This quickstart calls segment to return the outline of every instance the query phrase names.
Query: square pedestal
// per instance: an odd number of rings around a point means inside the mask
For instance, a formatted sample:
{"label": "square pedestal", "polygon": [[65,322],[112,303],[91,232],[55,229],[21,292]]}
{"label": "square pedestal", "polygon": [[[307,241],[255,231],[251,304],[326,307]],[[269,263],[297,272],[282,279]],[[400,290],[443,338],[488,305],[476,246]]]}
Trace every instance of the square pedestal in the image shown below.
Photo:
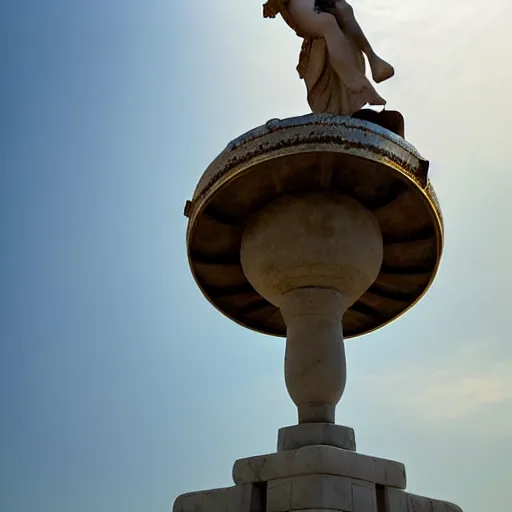
{"label": "square pedestal", "polygon": [[[406,477],[404,465],[398,462],[359,454],[351,450],[325,444],[316,444],[271,454],[241,459],[235,462],[233,469],[233,479],[236,485],[228,488],[185,494],[176,499],[172,512],[419,512],[462,512],[460,508],[450,503],[413,495],[406,492]],[[280,430],[278,445],[280,449],[313,439],[324,442],[330,439],[339,444],[355,448],[355,442],[351,430],[344,427],[333,428],[300,426]]]}

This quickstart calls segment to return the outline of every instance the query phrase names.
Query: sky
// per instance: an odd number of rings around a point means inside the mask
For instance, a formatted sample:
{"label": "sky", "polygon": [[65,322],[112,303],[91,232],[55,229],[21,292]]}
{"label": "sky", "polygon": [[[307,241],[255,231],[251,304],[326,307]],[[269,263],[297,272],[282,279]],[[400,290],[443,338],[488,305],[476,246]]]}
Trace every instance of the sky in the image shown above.
{"label": "sky", "polygon": [[[0,510],[11,512],[150,512],[168,511],[180,493],[231,485],[231,469],[236,459],[275,451],[278,428],[296,423],[296,411],[285,390],[283,372],[284,340],[252,333],[224,318],[202,297],[190,274],[186,254],[184,205],[202,172],[231,139],[271,119],[307,114],[304,86],[294,71],[301,42],[281,19],[262,20],[260,0],[174,1],[154,0],[20,0],[4,4],[0,18],[2,47],[0,146],[1,166],[0,209],[2,220],[0,331],[2,354],[0,361]],[[348,384],[336,416],[339,423],[355,428],[359,452],[405,462],[410,492],[455,502],[466,512],[510,512],[510,459],[512,455],[512,347],[509,334],[512,244],[510,238],[510,124],[512,104],[509,100],[512,4],[498,0],[430,0],[353,0],[358,18],[378,52],[396,67],[396,78],[378,87],[390,107],[405,114],[407,139],[431,162],[431,177],[442,205],[446,227],[446,247],[438,277],[426,297],[405,316],[377,332],[347,342]]]}

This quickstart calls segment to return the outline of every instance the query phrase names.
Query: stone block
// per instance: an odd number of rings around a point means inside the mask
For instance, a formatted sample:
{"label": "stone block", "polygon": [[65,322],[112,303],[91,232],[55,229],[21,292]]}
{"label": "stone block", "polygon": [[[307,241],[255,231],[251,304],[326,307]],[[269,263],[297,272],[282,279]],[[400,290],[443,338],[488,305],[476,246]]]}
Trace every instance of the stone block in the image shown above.
{"label": "stone block", "polygon": [[461,508],[451,503],[420,496],[404,492],[400,490],[391,488],[386,488],[385,492],[386,500],[386,504],[388,512],[462,512]]}
{"label": "stone block", "polygon": [[348,477],[373,483],[401,489],[405,489],[406,485],[405,469],[402,463],[372,457],[330,446],[307,446],[302,448],[273,454],[241,459],[235,462],[233,473],[234,482],[238,484],[244,484],[267,481],[304,475],[322,474]]}
{"label": "stone block", "polygon": [[267,505],[266,512],[288,512],[294,510],[334,510],[346,512],[377,512],[376,488],[372,483],[354,479],[329,475],[308,475],[275,480],[268,482],[267,491]]}
{"label": "stone block", "polygon": [[432,507],[432,501],[428,498],[419,496],[407,493],[407,512],[433,512]]}
{"label": "stone block", "polygon": [[251,507],[253,485],[238,485],[233,487],[190,493],[179,496],[174,503],[173,512],[252,512]]}
{"label": "stone block", "polygon": [[353,512],[377,512],[376,490],[374,485],[364,482],[352,481],[351,489],[352,493]]}
{"label": "stone block", "polygon": [[461,508],[458,506],[449,502],[441,501],[432,499],[432,512],[463,512]]}
{"label": "stone block", "polygon": [[279,430],[278,437],[278,452],[292,450],[313,445],[328,445],[347,450],[356,451],[356,446],[354,430],[348,427],[333,424],[323,423],[304,423],[293,426],[283,428]]}
{"label": "stone block", "polygon": [[387,487],[389,488],[385,488],[385,492],[386,512],[408,512],[407,497],[407,493],[401,490]]}
{"label": "stone block", "polygon": [[278,512],[291,510],[292,494],[293,483],[294,479],[292,478],[284,478],[282,479],[278,479],[268,482],[267,487],[267,499],[266,504],[267,512]]}
{"label": "stone block", "polygon": [[267,512],[288,512],[292,510],[317,509],[331,509],[352,512],[352,480],[348,478],[329,475],[304,475],[295,477],[275,480],[268,482],[267,491]]}

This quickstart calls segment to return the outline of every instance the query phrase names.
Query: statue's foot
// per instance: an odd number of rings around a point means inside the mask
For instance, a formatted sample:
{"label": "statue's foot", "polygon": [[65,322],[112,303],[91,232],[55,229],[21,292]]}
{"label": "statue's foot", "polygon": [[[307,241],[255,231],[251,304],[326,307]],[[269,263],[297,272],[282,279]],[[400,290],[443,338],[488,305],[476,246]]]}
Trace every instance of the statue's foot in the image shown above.
{"label": "statue's foot", "polygon": [[375,91],[373,98],[369,101],[369,105],[376,106],[385,106],[387,102],[383,97],[382,97]]}
{"label": "statue's foot", "polygon": [[349,96],[353,96],[357,101],[362,100],[362,104],[368,104],[372,106],[385,106],[387,102],[382,96],[380,96],[368,79],[363,75],[361,75],[362,82],[350,84],[349,86],[345,81],[345,85],[347,88]]}
{"label": "statue's foot", "polygon": [[380,83],[394,76],[395,72],[394,68],[388,63],[379,57],[374,55],[369,61],[372,73],[373,80],[377,83]]}

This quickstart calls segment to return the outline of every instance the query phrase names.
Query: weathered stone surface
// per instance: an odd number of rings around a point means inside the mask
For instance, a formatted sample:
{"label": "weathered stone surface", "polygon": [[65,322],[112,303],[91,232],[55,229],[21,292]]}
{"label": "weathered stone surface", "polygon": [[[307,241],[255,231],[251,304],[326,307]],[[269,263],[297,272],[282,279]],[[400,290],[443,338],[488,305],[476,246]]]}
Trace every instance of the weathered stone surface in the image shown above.
{"label": "weathered stone surface", "polygon": [[377,512],[376,492],[375,485],[359,481],[352,481],[352,494],[353,512]]}
{"label": "weathered stone surface", "polygon": [[323,192],[319,193],[293,194],[281,196],[260,210],[254,215],[244,231],[241,248],[241,263],[248,280],[259,293],[272,304],[280,306],[284,295],[298,288],[311,287],[324,287],[338,290],[346,300],[345,308],[352,305],[371,286],[379,273],[383,256],[383,244],[380,228],[373,214],[359,202],[346,195]]}
{"label": "weathered stone surface", "polygon": [[288,153],[284,148],[293,147],[295,153],[298,147],[305,145],[318,148],[319,144],[329,145],[329,149],[378,162],[386,160],[404,168],[404,174],[425,186],[428,167],[427,162],[414,146],[399,136],[376,124],[352,117],[327,114],[309,114],[285,119],[272,119],[232,140],[208,167],[201,177],[195,189],[190,207],[189,215],[192,216],[204,197],[225,177],[232,178],[231,174],[238,174],[239,167],[253,158],[260,159],[270,153],[277,152],[278,158]]}
{"label": "weathered stone surface", "polygon": [[335,423],[335,408],[341,397],[345,387],[346,375],[345,351],[342,334],[342,318],[346,305],[345,298],[339,291],[325,287],[318,288],[300,288],[289,292],[282,298],[281,311],[287,325],[287,336],[285,356],[285,380],[287,389],[298,410],[298,419],[300,423]]}
{"label": "weathered stone surface", "polygon": [[390,512],[408,512],[407,497],[407,493],[401,490],[396,489],[392,488],[385,488],[385,497],[386,505],[389,511]]}
{"label": "weathered stone surface", "polygon": [[401,489],[405,489],[406,483],[405,469],[402,463],[376,458],[329,446],[309,446],[295,450],[237,460],[233,469],[233,478],[235,482],[242,484],[274,480],[284,478],[305,475],[324,474],[338,476],[344,476]]}
{"label": "weathered stone surface", "polygon": [[174,504],[173,512],[251,512],[251,502],[253,487],[252,485],[237,485],[237,486],[185,494],[177,498]]}
{"label": "weathered stone surface", "polygon": [[419,496],[411,494],[407,494],[407,512],[432,512],[432,501],[428,498]]}
{"label": "weathered stone surface", "polygon": [[443,501],[420,496],[412,494],[396,489],[390,488],[386,488],[385,495],[389,512],[462,512],[461,508],[451,503]]}
{"label": "weathered stone surface", "polygon": [[[423,295],[432,280],[437,269],[442,247],[442,224],[438,205],[427,179],[428,163],[403,139],[372,123],[350,118],[319,114],[284,120],[274,120],[234,140],[211,165],[200,180],[192,201],[187,206],[187,214],[190,218],[187,237],[189,259],[194,276],[206,297],[226,315],[241,324],[268,334],[285,336],[286,327],[279,309],[251,287],[240,265],[240,250],[244,227],[258,209],[283,195],[323,191],[346,194],[371,210],[387,240],[406,240],[402,242],[385,244],[382,268],[376,280],[376,286],[365,294],[343,317],[343,330],[345,338],[369,332],[387,323],[405,311]],[[408,270],[413,267],[422,270],[412,275]],[[376,313],[370,315],[368,307]],[[424,233],[431,233],[427,240]]]}
{"label": "weathered stone surface", "polygon": [[449,502],[441,501],[432,499],[432,512],[463,512],[461,508],[458,506]]}
{"label": "weathered stone surface", "polygon": [[295,477],[275,480],[268,482],[267,491],[267,512],[287,512],[291,510],[301,510],[310,508],[333,509],[352,511],[352,482],[350,478],[327,475],[306,475]]}
{"label": "weathered stone surface", "polygon": [[292,510],[327,509],[340,510],[348,512],[377,512],[376,488],[374,484],[367,482],[350,478],[327,475],[309,475],[276,480],[268,482],[267,493],[267,512],[288,512]]}
{"label": "weathered stone surface", "polygon": [[287,327],[287,337],[285,363],[285,380],[289,394],[297,406],[300,423],[334,423],[335,408],[345,388],[346,370],[342,328],[343,313],[366,292],[378,276],[383,261],[383,243],[380,228],[373,214],[359,202],[346,195],[325,192],[320,193],[293,194],[281,196],[256,212],[246,227],[242,239],[240,258],[245,275],[256,291],[272,304],[279,307]]}
{"label": "weathered stone surface", "polygon": [[[373,483],[348,477],[319,474],[311,474],[271,480],[262,485],[242,484],[231,487],[185,494],[177,498],[174,504],[173,512],[260,512],[264,510],[268,512],[320,511],[325,512],[378,512],[376,487]],[[461,508],[451,503],[411,494],[395,488],[386,487],[384,492],[386,512],[462,512]]]}
{"label": "weathered stone surface", "polygon": [[356,450],[355,434],[353,429],[348,427],[327,423],[305,423],[280,429],[278,435],[278,446],[277,448],[279,452],[301,448],[306,446],[317,445],[327,445],[352,451]]}

